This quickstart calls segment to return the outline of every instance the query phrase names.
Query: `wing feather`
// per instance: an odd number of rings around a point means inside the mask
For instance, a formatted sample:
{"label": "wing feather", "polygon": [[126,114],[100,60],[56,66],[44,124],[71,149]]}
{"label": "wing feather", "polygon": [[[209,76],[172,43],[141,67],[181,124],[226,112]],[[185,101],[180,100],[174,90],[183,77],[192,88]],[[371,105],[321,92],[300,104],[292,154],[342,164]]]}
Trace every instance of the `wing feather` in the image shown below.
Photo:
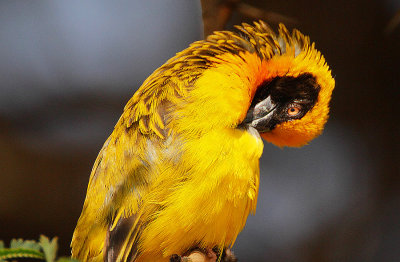
{"label": "wing feather", "polygon": [[[109,257],[108,261],[114,261],[117,257],[131,260],[136,256],[138,251],[135,244],[150,213],[157,210],[146,210],[146,217],[140,214],[142,198],[148,191],[158,173],[152,171],[154,162],[157,158],[157,151],[161,148],[168,154],[172,154],[167,148],[166,144],[171,143],[173,134],[168,123],[172,121],[170,113],[176,110],[175,106],[181,103],[193,83],[206,67],[209,62],[206,58],[198,57],[195,63],[186,58],[193,56],[192,52],[181,52],[153,73],[143,84],[126,105],[123,113],[110,136],[104,144],[96,160],[90,176],[87,193],[83,209],[75,230],[71,244],[72,250],[72,256],[84,261],[101,261]],[[190,70],[190,74],[185,73],[177,74],[177,68]],[[193,49],[200,48],[195,43]],[[116,242],[115,246],[110,244]],[[174,159],[179,154],[175,154]]]}

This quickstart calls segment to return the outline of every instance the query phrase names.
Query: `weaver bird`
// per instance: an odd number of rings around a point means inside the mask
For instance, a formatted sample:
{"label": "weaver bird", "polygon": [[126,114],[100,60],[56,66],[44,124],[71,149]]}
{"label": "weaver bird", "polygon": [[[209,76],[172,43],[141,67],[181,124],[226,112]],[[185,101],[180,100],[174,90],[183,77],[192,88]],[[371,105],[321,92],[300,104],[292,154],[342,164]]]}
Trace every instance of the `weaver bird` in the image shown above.
{"label": "weaver bird", "polygon": [[259,183],[259,159],[263,150],[262,138],[278,146],[302,146],[321,133],[328,117],[329,103],[334,84],[330,70],[323,57],[308,37],[295,30],[291,33],[281,24],[278,33],[274,33],[266,24],[261,21],[252,25],[244,24],[237,26],[238,32],[218,31],[205,40],[196,42],[169,60],[149,76],[127,104],[114,130],[103,146],[96,160],[91,174],[84,206],[72,239],[72,256],[83,261],[168,261],[172,256],[183,255],[197,248],[202,250],[223,249],[233,245],[237,236],[244,226],[249,212],[255,212]]}

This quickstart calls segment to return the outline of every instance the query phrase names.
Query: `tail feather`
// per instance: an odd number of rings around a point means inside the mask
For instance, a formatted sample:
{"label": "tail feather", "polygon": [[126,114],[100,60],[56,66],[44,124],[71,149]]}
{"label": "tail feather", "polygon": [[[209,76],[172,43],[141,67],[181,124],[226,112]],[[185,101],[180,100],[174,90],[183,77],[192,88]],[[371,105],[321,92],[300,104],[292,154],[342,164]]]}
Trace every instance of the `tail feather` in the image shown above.
{"label": "tail feather", "polygon": [[141,231],[140,232],[139,218],[138,214],[136,214],[126,218],[121,217],[114,226],[110,226],[108,231],[107,229],[106,243],[104,247],[104,261],[110,262],[119,261],[134,261],[139,254],[137,242]]}

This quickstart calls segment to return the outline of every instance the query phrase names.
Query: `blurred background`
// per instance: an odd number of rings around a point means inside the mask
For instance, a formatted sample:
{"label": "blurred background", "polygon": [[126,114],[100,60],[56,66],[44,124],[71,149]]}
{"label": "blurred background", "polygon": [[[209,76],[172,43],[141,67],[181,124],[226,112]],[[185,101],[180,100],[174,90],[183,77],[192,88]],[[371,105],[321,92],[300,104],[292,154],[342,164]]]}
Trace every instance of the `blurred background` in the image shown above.
{"label": "blurred background", "polygon": [[[70,255],[69,243],[82,207],[90,171],[98,152],[118,119],[125,104],[149,74],[177,52],[185,48],[192,42],[203,38],[203,27],[200,1],[176,0],[154,1],[24,1],[2,0],[0,4],[0,239],[7,241],[17,237],[37,239],[39,235],[58,236],[61,255]],[[399,134],[400,26],[390,23],[400,8],[400,0],[352,1],[331,0],[323,1],[272,1],[242,0],[238,9],[233,8],[226,25],[228,29],[241,22],[262,18],[276,28],[278,22],[282,21],[310,36],[331,67],[336,80],[330,120],[323,135],[302,149],[280,149],[266,143],[261,165],[261,181],[257,215],[249,217],[245,230],[240,234],[233,250],[241,262],[260,261],[397,261],[400,256],[400,171]]]}

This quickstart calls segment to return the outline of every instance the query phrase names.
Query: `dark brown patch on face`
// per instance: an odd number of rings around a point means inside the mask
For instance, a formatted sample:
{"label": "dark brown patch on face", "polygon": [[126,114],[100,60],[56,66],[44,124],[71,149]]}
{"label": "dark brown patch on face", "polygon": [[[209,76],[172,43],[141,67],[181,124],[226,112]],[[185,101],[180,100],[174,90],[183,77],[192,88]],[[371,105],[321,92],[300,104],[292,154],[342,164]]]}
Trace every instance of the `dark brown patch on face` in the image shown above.
{"label": "dark brown patch on face", "polygon": [[[302,118],[314,106],[318,99],[318,95],[320,90],[320,87],[316,81],[315,77],[310,74],[306,73],[295,77],[288,76],[275,78],[260,88],[265,90],[259,92],[267,92],[267,94],[271,96],[272,103],[276,104],[276,109],[271,122],[270,123],[270,128],[271,130],[278,124],[283,122]],[[288,111],[292,105],[297,105],[301,107],[300,112],[296,115],[292,116],[288,114]]]}
{"label": "dark brown patch on face", "polygon": [[248,111],[246,118],[241,125],[250,123],[254,127],[260,132],[267,132],[275,128],[276,125],[280,123],[297,119],[301,119],[307,112],[311,110],[317,101],[320,88],[314,76],[308,73],[304,73],[296,77],[289,76],[277,77],[264,82],[258,88],[256,92],[251,105]]}
{"label": "dark brown patch on face", "polygon": [[287,76],[274,78],[265,82],[258,87],[255,95],[252,102],[252,106],[256,104],[263,100],[270,95],[273,102],[278,103],[284,103],[293,100],[301,100],[306,101],[310,104],[315,104],[317,100],[320,88],[314,76],[308,73],[299,75],[298,77]]}

